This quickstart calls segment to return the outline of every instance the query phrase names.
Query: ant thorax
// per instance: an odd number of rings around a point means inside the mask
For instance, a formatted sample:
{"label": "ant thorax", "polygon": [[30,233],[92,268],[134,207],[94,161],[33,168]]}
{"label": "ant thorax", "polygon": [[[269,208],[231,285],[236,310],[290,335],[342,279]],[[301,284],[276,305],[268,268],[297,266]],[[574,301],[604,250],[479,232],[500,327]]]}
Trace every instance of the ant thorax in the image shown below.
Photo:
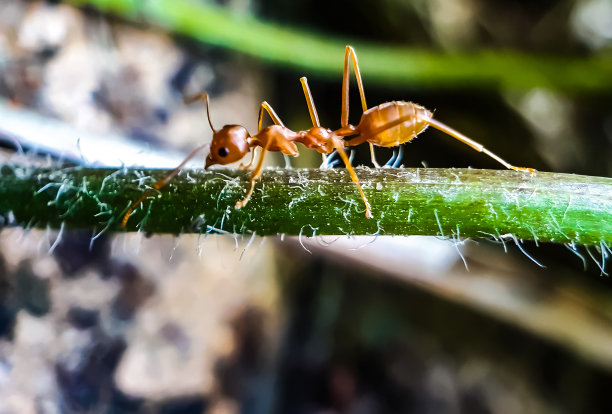
{"label": "ant thorax", "polygon": [[250,138],[249,139],[249,144],[251,147],[258,146],[272,152],[280,152],[287,155],[298,156],[299,154],[297,147],[294,142],[298,134],[295,132],[281,125],[272,125],[263,129],[258,133]]}

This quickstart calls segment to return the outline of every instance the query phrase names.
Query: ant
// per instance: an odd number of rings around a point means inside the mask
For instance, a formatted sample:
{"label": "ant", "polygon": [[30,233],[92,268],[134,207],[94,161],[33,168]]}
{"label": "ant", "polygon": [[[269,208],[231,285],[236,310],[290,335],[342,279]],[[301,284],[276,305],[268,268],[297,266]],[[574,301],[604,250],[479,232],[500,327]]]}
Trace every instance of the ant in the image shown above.
{"label": "ant", "polygon": [[[342,89],[341,127],[334,131],[320,126],[316,109],[306,78],[302,76],[300,80],[305,95],[313,127],[302,131],[292,131],[284,125],[272,107],[265,101],[261,103],[258,119],[258,133],[251,136],[245,127],[238,125],[226,125],[219,130],[214,129],[210,116],[209,97],[206,92],[185,100],[186,104],[201,100],[205,101],[208,121],[213,133],[212,142],[200,146],[190,153],[185,160],[167,176],[153,184],[153,190],[159,190],[178,174],[187,162],[201,150],[210,146],[210,151],[206,159],[205,168],[218,164],[224,165],[241,160],[247,153],[251,152],[251,161],[246,166],[241,164],[239,168],[249,168],[254,160],[254,149],[258,146],[262,148],[258,161],[250,177],[250,186],[246,196],[235,204],[235,208],[239,209],[247,204],[253,192],[256,180],[261,176],[264,157],[267,151],[276,151],[295,157],[299,155],[296,142],[324,154],[331,154],[334,150],[339,154],[359,192],[364,203],[366,218],[372,218],[371,208],[344,148],[369,142],[372,162],[378,168],[374,153],[374,145],[386,147],[394,147],[412,140],[429,126],[433,127],[466,144],[477,151],[484,153],[509,169],[533,173],[535,169],[513,166],[475,141],[433,118],[433,113],[422,106],[411,102],[401,101],[387,102],[371,108],[367,107],[357,56],[353,47],[347,45],[345,49]],[[357,82],[363,111],[359,124],[355,126],[349,124],[349,76],[351,60]],[[124,215],[121,225],[125,227],[134,209],[149,196],[151,192],[145,192],[142,197],[132,204]],[[263,128],[264,112],[269,115],[274,124]],[[352,137],[346,141],[344,137]]]}

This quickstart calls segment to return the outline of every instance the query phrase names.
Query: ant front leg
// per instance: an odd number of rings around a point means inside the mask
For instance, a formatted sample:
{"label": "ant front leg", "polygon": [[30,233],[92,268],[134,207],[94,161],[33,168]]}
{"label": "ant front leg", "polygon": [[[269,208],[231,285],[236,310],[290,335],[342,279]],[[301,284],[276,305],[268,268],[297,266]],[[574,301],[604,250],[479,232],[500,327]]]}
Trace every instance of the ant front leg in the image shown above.
{"label": "ant front leg", "polygon": [[137,206],[138,206],[154,193],[165,186],[180,172],[190,159],[192,159],[197,153],[203,149],[208,148],[210,144],[206,143],[198,147],[194,150],[174,169],[165,177],[157,181],[153,184],[151,189],[147,190],[138,200],[131,204],[127,211],[124,215],[120,227],[125,228],[130,217]]}
{"label": "ant front leg", "polygon": [[[258,132],[262,131],[263,123],[263,117],[265,112],[267,112],[273,122],[277,125],[284,126],[282,122],[271,106],[264,100],[261,104],[259,113],[258,118]],[[255,157],[255,148],[251,153],[251,158],[248,164],[241,164],[237,167],[240,169],[249,169],[252,165],[254,161]]]}
{"label": "ant front leg", "polygon": [[[239,209],[247,204],[254,190],[255,183],[261,174],[265,154],[274,139],[270,136],[262,150],[255,168],[251,174],[250,181],[250,186],[246,196],[240,201],[235,204],[235,209]],[[284,126],[284,124],[271,106],[265,100],[261,104],[258,119],[258,134],[262,132],[263,128],[263,115],[267,112],[275,125]],[[251,161],[248,165],[250,167],[254,159],[254,153],[255,149],[253,149],[253,153]]]}
{"label": "ant front leg", "polygon": [[273,138],[269,138],[266,143],[265,147],[263,147],[257,164],[255,168],[251,174],[249,185],[249,189],[245,197],[240,201],[235,204],[235,209],[239,209],[246,205],[250,199],[253,193],[256,180],[260,177],[263,165],[264,157],[266,152],[274,139]]}
{"label": "ant front leg", "polygon": [[240,163],[238,167],[239,169],[243,170],[247,170],[252,166],[255,156],[255,148],[253,148],[253,149],[251,152],[251,156],[250,161],[246,164]]}
{"label": "ant front leg", "polygon": [[[194,150],[174,169],[164,178],[155,182],[150,190],[146,191],[138,200],[131,204],[126,213],[125,213],[121,222],[121,227],[125,228],[129,219],[135,208],[155,192],[159,190],[169,183],[181,170],[186,164],[192,158],[200,151],[205,148],[209,147],[209,142],[198,147]],[[217,132],[212,123],[210,115],[210,109],[209,96],[205,91],[192,97],[188,97],[184,98],[184,103],[189,104],[201,100],[205,102],[208,123],[213,133]]]}
{"label": "ant front leg", "polygon": [[[342,87],[342,101],[341,124],[342,129],[348,125],[349,111],[349,83],[350,61],[352,60],[356,79],[357,81],[362,107],[362,111],[366,112],[368,108],[366,101],[361,74],[360,71],[358,61],[355,50],[348,44],[345,49],[344,65]],[[369,143],[372,164],[377,168],[381,168],[377,162],[374,151],[374,147],[372,143]]]}
{"label": "ant front leg", "polygon": [[[263,119],[264,111],[268,113],[274,124],[285,127],[283,123],[272,107],[265,101],[263,101],[260,107],[260,111],[258,119],[258,133],[263,129]],[[289,157],[285,154],[283,154],[285,161],[286,168],[291,168]]]}

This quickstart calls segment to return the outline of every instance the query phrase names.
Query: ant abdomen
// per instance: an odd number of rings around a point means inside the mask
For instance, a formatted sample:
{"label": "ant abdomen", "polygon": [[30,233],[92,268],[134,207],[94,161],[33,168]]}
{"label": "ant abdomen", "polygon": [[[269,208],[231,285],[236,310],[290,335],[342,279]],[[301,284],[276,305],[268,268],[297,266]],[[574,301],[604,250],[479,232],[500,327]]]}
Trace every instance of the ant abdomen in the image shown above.
{"label": "ant abdomen", "polygon": [[395,146],[410,141],[426,129],[428,125],[425,121],[432,117],[432,112],[420,105],[411,102],[399,101],[392,101],[370,108],[363,113],[359,125],[356,127],[360,135],[367,137],[367,141],[375,145],[389,147]]}

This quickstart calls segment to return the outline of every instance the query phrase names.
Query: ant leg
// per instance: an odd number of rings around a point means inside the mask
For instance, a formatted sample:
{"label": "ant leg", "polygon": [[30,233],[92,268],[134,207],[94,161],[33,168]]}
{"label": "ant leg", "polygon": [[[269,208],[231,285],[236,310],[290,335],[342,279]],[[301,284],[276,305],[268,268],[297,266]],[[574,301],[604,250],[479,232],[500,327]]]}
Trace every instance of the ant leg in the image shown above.
{"label": "ant leg", "polygon": [[195,149],[174,169],[164,178],[157,181],[153,184],[153,188],[145,192],[138,200],[131,204],[124,216],[121,223],[121,227],[125,228],[129,219],[135,208],[148,198],[151,195],[156,191],[159,190],[169,183],[182,169],[190,159],[192,159],[198,152],[207,147],[209,147],[209,142],[200,146]]}
{"label": "ant leg", "polygon": [[258,133],[263,129],[263,121],[264,111],[268,113],[274,124],[279,125],[284,127],[284,125],[272,107],[264,100],[261,104],[258,119]]}
{"label": "ant leg", "polygon": [[387,161],[383,167],[384,168],[392,168],[395,164],[397,157],[397,153],[395,149],[393,149],[393,151],[392,155],[388,161]]}
{"label": "ant leg", "polygon": [[[169,181],[176,176],[189,160],[195,156],[199,151],[211,145],[207,143],[200,146],[194,150],[173,170],[164,178],[154,183],[152,189],[146,192],[135,202],[129,207],[122,220],[121,227],[125,228],[129,219],[135,208],[139,205],[155,191],[160,189],[167,185]],[[217,132],[213,126],[210,115],[210,109],[209,96],[205,91],[192,97],[184,97],[184,104],[190,104],[200,100],[204,100],[206,105],[207,118],[213,134]]]}
{"label": "ant leg", "polygon": [[320,124],[316,108],[313,99],[311,92],[308,85],[307,78],[302,76],[300,79],[307,103],[309,111],[310,116],[314,127],[320,127]]}
{"label": "ant leg", "polygon": [[466,144],[477,151],[482,152],[494,159],[509,169],[527,172],[534,174],[535,170],[531,168],[513,166],[501,158],[484,147],[484,146],[442,123],[432,118],[424,118],[423,121],[435,128],[460,141]]}
{"label": "ant leg", "polygon": [[[307,78],[305,77],[301,77],[300,80],[306,100],[313,127],[320,127],[320,123],[317,112],[311,92],[308,85]],[[322,153],[322,162],[321,166],[325,166],[327,163],[327,158],[326,154]]]}
{"label": "ant leg", "polygon": [[395,162],[392,166],[392,168],[397,168],[400,166],[404,153],[404,145],[400,144],[399,146],[398,155]]}
{"label": "ant leg", "polygon": [[[258,133],[263,129],[263,121],[264,111],[268,113],[274,124],[284,127],[284,125],[280,118],[273,109],[270,104],[265,101],[261,103],[258,119]],[[286,154],[283,154],[284,159],[286,168],[291,168],[291,164],[289,158]],[[254,161],[252,159],[249,165]]]}
{"label": "ant leg", "polygon": [[[254,190],[255,183],[261,174],[265,154],[274,139],[269,139],[266,143],[265,147],[263,147],[255,168],[251,174],[250,181],[250,186],[246,196],[240,201],[235,204],[235,209],[239,209],[247,204]],[[263,121],[264,111],[268,113],[274,124],[284,126],[284,125],[272,107],[265,100],[261,104],[258,119],[258,132],[261,132],[263,128]],[[249,165],[250,166],[254,160],[254,156],[253,156]]]}
{"label": "ant leg", "polygon": [[355,51],[351,46],[347,45],[345,49],[344,67],[343,71],[342,94],[342,103],[341,124],[342,128],[348,125],[349,107],[349,81],[350,59],[352,59],[355,74],[360,95],[363,113],[367,110],[367,106],[360,71],[357,58]]}
{"label": "ant leg", "polygon": [[382,167],[378,163],[376,159],[374,149],[374,145],[371,143],[369,143],[369,144],[371,159],[372,164],[377,168],[378,168]]}
{"label": "ant leg", "polygon": [[252,165],[254,160],[255,154],[255,149],[257,148],[253,148],[253,149],[251,152],[251,158],[248,164],[239,164],[238,168],[241,169],[245,170],[249,169]]}
{"label": "ant leg", "polygon": [[359,135],[361,136],[358,136],[349,140],[344,141],[344,145],[347,146],[354,146],[362,144],[362,143],[367,141],[367,138],[363,136]]}
{"label": "ant leg", "polygon": [[[349,82],[350,60],[352,60],[361,100],[362,108],[363,112],[367,111],[368,107],[366,102],[362,79],[355,50],[351,46],[347,45],[345,49],[342,89],[342,103],[341,124],[342,128],[348,125],[349,109]],[[372,143],[369,143],[372,164],[377,168],[381,168],[377,162],[374,151],[374,147]]]}
{"label": "ant leg", "polygon": [[255,168],[251,174],[250,181],[250,186],[246,196],[240,201],[235,204],[235,209],[239,209],[247,204],[254,190],[256,180],[260,177],[263,165],[264,156],[270,145],[273,140],[271,137],[266,143],[265,147],[263,147],[257,164]]}
{"label": "ant leg", "polygon": [[352,180],[356,185],[359,192],[364,203],[366,208],[365,213],[366,218],[373,218],[371,211],[371,207],[362,189],[361,185],[357,176],[350,162],[344,149],[343,141],[337,139],[333,139],[333,143],[336,150],[342,159],[350,175]]}

